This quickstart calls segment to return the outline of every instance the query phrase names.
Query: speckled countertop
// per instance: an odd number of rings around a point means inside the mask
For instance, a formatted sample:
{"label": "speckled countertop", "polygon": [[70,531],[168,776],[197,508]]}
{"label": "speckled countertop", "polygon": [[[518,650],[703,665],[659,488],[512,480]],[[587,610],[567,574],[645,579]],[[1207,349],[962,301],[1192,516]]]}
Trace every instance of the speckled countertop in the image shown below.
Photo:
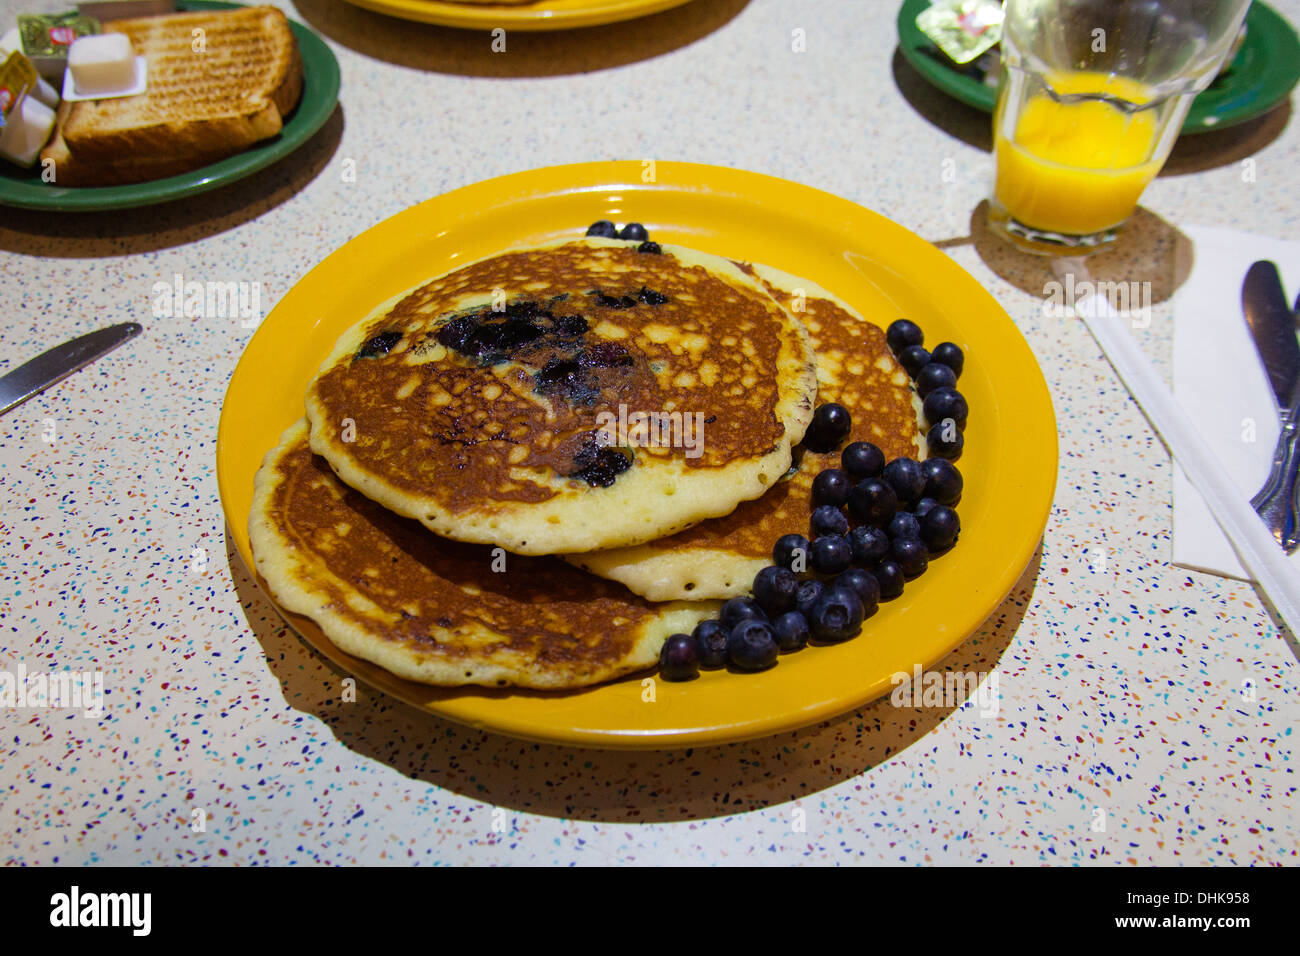
{"label": "speckled countertop", "polygon": [[[147,334],[0,419],[0,670],[103,670],[108,708],[100,721],[70,710],[0,709],[0,827],[4,862],[455,863],[1295,863],[1300,839],[1292,729],[1300,716],[1296,657],[1249,585],[1170,567],[1170,458],[1080,323],[1044,318],[1042,264],[1003,247],[983,229],[990,121],[929,89],[896,54],[893,0],[700,0],[642,21],[553,35],[509,34],[507,53],[492,54],[489,37],[393,20],[332,0],[280,4],[324,36],[342,64],[341,107],[302,152],[247,181],[182,203],[105,215],[44,216],[0,207],[0,370],[91,327],[141,318]],[[317,261],[364,229],[422,199],[483,178],[560,162],[648,156],[737,166],[792,179],[854,199],[937,243],[989,288],[1019,325],[1046,371],[1061,429],[1058,495],[1039,558],[992,620],[939,669],[999,672],[1001,708],[992,721],[974,707],[898,709],[885,700],[822,725],[756,742],[662,754],[619,754],[534,745],[441,722],[362,688],[357,705],[335,703],[337,674],[280,622],[228,546],[213,467],[221,395],[250,333],[225,324],[152,319],[151,287],[178,274],[256,277],[270,306]],[[1152,280],[1157,306],[1142,345],[1165,368],[1170,354],[1173,239],[1180,223],[1224,225],[1300,240],[1300,132],[1287,104],[1249,125],[1181,142],[1121,248],[1094,261],[1094,274]],[[66,6],[56,0],[0,0],[0,17]],[[1300,0],[1274,0],[1292,23],[1300,23]],[[793,29],[806,30],[807,53],[790,52]],[[1100,574],[1088,556],[1101,546],[1111,558]],[[346,161],[355,160],[356,183],[341,183]],[[205,808],[205,832],[195,832],[193,808]]]}

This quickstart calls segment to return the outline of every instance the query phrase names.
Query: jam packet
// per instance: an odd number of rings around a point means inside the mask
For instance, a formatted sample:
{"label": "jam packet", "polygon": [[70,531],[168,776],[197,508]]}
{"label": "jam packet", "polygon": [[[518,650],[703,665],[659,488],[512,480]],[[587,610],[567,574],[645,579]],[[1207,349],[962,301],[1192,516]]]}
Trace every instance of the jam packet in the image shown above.
{"label": "jam packet", "polygon": [[13,51],[0,65],[0,157],[23,167],[32,167],[52,133],[56,119],[56,112],[32,94],[39,88],[40,80],[36,69],[20,51]]}
{"label": "jam packet", "polygon": [[1003,19],[1003,8],[1000,0],[935,0],[916,20],[918,28],[927,36],[956,64],[967,64],[1000,42]]}
{"label": "jam packet", "polygon": [[94,18],[74,13],[60,14],[19,14],[17,20],[22,46],[22,52],[26,54],[41,75],[56,80],[61,84],[69,50],[77,37],[101,33],[100,22]]}
{"label": "jam packet", "polygon": [[11,115],[25,94],[37,84],[38,74],[28,59],[20,52],[14,51],[0,65],[0,129],[8,124]]}

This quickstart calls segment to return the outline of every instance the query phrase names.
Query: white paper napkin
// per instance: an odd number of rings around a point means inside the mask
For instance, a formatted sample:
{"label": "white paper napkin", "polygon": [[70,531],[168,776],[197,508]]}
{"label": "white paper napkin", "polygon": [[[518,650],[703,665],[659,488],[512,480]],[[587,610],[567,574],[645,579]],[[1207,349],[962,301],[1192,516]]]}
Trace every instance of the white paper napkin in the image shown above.
{"label": "white paper napkin", "polygon": [[[1253,497],[1268,476],[1274,447],[1280,431],[1276,401],[1241,311],[1241,286],[1247,270],[1255,260],[1271,260],[1278,266],[1290,305],[1300,291],[1300,242],[1275,239],[1216,227],[1180,226],[1180,231],[1191,240],[1191,271],[1174,301],[1173,388],[1178,401],[1195,421],[1245,499]],[[1200,495],[1175,462],[1173,489],[1173,564],[1245,580],[1248,576]],[[1290,560],[1300,568],[1299,550]]]}

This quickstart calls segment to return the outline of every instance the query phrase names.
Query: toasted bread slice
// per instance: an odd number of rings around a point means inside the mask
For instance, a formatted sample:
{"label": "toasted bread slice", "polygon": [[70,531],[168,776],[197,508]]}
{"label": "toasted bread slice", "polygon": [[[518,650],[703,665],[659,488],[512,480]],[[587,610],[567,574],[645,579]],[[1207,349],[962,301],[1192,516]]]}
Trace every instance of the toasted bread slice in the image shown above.
{"label": "toasted bread slice", "polygon": [[148,92],[140,96],[66,103],[60,108],[56,132],[41,158],[54,161],[55,183],[65,186],[107,185],[145,181],[196,169],[277,134],[302,93],[302,69],[297,47],[284,14],[272,6],[245,8],[106,22],[104,30],[128,34],[136,51],[148,59]]}

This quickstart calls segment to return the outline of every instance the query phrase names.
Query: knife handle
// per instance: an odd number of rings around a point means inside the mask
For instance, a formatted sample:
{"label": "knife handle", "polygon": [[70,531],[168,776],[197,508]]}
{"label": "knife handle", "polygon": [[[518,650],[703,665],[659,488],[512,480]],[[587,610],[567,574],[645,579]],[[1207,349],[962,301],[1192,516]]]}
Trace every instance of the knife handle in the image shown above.
{"label": "knife handle", "polygon": [[1290,516],[1291,522],[1284,537],[1283,546],[1287,554],[1291,554],[1300,548],[1300,481],[1296,480],[1296,470],[1291,470],[1292,484],[1290,499]]}
{"label": "knife handle", "polygon": [[1300,401],[1282,415],[1282,431],[1277,444],[1269,477],[1263,488],[1250,502],[1288,554],[1296,549],[1300,523],[1297,513],[1296,488],[1296,473],[1300,463]]}

